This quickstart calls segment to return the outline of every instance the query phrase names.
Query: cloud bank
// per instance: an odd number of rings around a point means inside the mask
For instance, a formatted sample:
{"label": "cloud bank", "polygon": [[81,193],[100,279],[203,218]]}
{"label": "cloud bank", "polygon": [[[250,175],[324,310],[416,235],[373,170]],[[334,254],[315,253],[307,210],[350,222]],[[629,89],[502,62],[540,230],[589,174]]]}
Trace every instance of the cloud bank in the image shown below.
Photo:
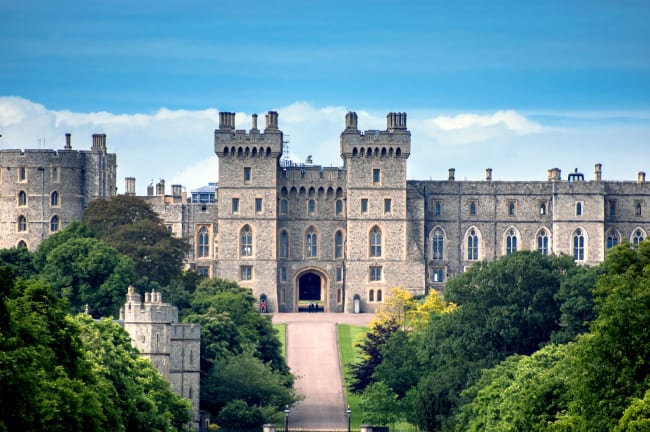
{"label": "cloud bank", "polygon": [[[634,179],[636,171],[649,169],[638,165],[650,139],[650,117],[645,113],[621,113],[604,118],[600,113],[581,113],[577,122],[575,113],[563,117],[562,113],[536,115],[509,110],[501,110],[494,112],[416,112],[408,116],[408,126],[412,134],[412,154],[408,164],[409,179],[445,179],[448,167],[456,168],[457,178],[480,179],[487,167],[494,168],[494,179],[545,180],[547,169],[558,166],[567,172],[577,167],[588,174],[593,163],[604,163],[604,177],[612,179]],[[218,168],[213,146],[213,130],[218,127],[218,108],[198,110],[171,110],[164,107],[150,113],[73,112],[68,110],[51,110],[41,104],[19,97],[0,97],[0,149],[17,148],[63,148],[65,133],[72,133],[74,149],[90,149],[92,133],[106,133],[109,151],[118,154],[118,191],[123,191],[123,177],[137,177],[137,192],[143,194],[149,182],[164,178],[168,184],[183,184],[188,191],[218,179]],[[342,106],[318,107],[302,101],[275,109],[279,112],[279,124],[288,142],[284,155],[299,163],[311,156],[314,164],[325,166],[340,166],[339,135],[344,128],[344,117],[349,108]],[[355,109],[359,117],[359,129],[386,129],[386,114],[371,110]],[[250,113],[240,112],[236,118],[238,129],[250,129]],[[545,124],[547,118],[553,118],[561,127]],[[263,129],[264,113],[260,113],[259,127]]]}

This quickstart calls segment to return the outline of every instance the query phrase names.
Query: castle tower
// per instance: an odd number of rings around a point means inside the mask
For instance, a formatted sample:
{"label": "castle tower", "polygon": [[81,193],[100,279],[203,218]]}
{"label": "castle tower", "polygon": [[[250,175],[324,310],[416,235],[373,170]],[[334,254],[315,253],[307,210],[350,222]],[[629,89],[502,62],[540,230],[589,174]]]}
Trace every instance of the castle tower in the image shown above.
{"label": "castle tower", "polygon": [[265,115],[266,126],[262,134],[257,127],[257,115],[252,116],[252,126],[249,132],[235,129],[235,113],[223,112],[219,115],[219,127],[214,133],[214,147],[219,160],[219,186],[217,190],[217,200],[219,219],[219,227],[217,235],[218,253],[216,257],[218,276],[237,281],[241,286],[251,288],[257,298],[266,297],[266,306],[268,311],[277,311],[276,273],[277,181],[279,162],[282,152],[283,133],[278,129],[278,112],[270,111]]}
{"label": "castle tower", "polygon": [[[424,285],[423,252],[423,216],[414,216],[406,203],[422,204],[420,200],[407,199],[408,192],[406,168],[411,149],[411,135],[406,126],[406,113],[388,113],[386,131],[370,130],[362,132],[357,129],[357,115],[350,112],[346,117],[346,127],[340,138],[341,153],[347,178],[347,226],[345,296],[346,312],[351,310],[355,297],[364,302],[379,301],[389,293],[391,287],[400,286],[419,294]],[[402,269],[410,267],[411,271],[405,273]],[[361,308],[367,310],[373,307],[369,305]]]}
{"label": "castle tower", "polygon": [[197,430],[199,422],[200,372],[200,326],[195,324],[182,324],[178,322],[178,309],[170,304],[163,303],[161,294],[154,291],[145,293],[145,298],[143,303],[140,295],[136,293],[133,287],[129,286],[125,303],[120,310],[120,318],[125,329],[131,337],[133,344],[143,357],[147,358],[164,378],[170,382],[173,392],[191,401],[193,408],[193,424]]}

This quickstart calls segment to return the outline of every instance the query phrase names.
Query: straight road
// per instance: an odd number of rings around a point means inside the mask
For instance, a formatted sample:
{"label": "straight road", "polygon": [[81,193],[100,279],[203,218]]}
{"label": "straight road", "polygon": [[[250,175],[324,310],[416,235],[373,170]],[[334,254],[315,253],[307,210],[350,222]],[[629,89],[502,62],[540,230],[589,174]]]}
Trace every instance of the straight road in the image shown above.
{"label": "straight road", "polygon": [[289,418],[289,429],[297,428],[314,429],[346,429],[347,423],[345,412],[346,406],[343,389],[343,378],[340,364],[336,332],[336,323],[360,325],[368,325],[373,315],[369,314],[309,313],[278,313],[273,316],[273,323],[285,323],[287,327],[287,363],[296,377],[296,391],[306,397],[292,409]]}

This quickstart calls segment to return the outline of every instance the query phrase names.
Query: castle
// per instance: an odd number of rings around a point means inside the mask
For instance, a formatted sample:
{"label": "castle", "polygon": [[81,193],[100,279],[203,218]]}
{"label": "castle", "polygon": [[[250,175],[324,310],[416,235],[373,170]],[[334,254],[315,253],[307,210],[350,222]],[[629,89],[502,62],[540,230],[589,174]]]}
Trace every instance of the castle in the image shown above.
{"label": "castle", "polygon": [[141,355],[149,360],[164,378],[169,381],[174,392],[192,402],[192,423],[195,430],[199,428],[200,366],[200,326],[195,324],[183,324],[178,322],[178,309],[170,304],[162,302],[162,294],[155,292],[146,292],[144,298],[144,302],[139,294],[134,292],[134,288],[129,286],[125,303],[121,308],[119,314],[119,321],[131,337],[133,345],[137,348]]}
{"label": "castle", "polygon": [[[373,311],[394,286],[402,287],[421,295],[432,289],[441,290],[448,279],[460,273],[479,260],[489,260],[524,249],[546,254],[567,254],[580,264],[593,265],[603,261],[608,249],[622,242],[636,244],[645,238],[650,227],[648,204],[650,188],[642,171],[634,181],[603,181],[601,165],[596,163],[591,180],[575,171],[563,179],[559,168],[550,169],[546,181],[495,181],[489,168],[481,181],[457,181],[452,168],[446,180],[407,180],[407,161],[412,151],[406,113],[388,113],[386,130],[359,130],[357,114],[348,112],[340,139],[341,167],[328,168],[306,163],[296,163],[282,158],[284,140],[276,111],[266,113],[264,130],[258,129],[257,115],[252,116],[250,130],[235,130],[235,113],[221,112],[213,140],[219,163],[219,182],[190,192],[191,197],[177,184],[167,196],[164,182],[148,186],[146,199],[174,234],[187,239],[191,245],[186,264],[203,275],[231,279],[251,289],[263,311],[297,311],[311,303],[329,312]],[[2,224],[2,247],[15,246],[22,240],[32,249],[39,237],[29,237],[21,230],[19,215],[32,210],[34,227],[48,216],[40,217],[41,180],[34,166],[52,167],[28,152],[0,150]],[[29,188],[37,205],[21,206],[20,188]],[[125,194],[135,195],[135,178],[127,177]],[[32,174],[25,182],[18,174],[22,166],[29,166]],[[82,191],[80,175],[70,185]],[[83,208],[77,207],[77,220]]]}

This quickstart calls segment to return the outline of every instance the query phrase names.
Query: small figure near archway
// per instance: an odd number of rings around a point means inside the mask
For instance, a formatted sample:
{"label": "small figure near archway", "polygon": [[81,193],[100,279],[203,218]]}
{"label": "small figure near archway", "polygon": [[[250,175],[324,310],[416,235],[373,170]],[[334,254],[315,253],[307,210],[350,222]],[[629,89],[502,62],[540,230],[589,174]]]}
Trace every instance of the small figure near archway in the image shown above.
{"label": "small figure near archway", "polygon": [[264,294],[263,293],[260,297],[260,301],[259,308],[260,313],[266,313],[267,311],[267,296]]}

